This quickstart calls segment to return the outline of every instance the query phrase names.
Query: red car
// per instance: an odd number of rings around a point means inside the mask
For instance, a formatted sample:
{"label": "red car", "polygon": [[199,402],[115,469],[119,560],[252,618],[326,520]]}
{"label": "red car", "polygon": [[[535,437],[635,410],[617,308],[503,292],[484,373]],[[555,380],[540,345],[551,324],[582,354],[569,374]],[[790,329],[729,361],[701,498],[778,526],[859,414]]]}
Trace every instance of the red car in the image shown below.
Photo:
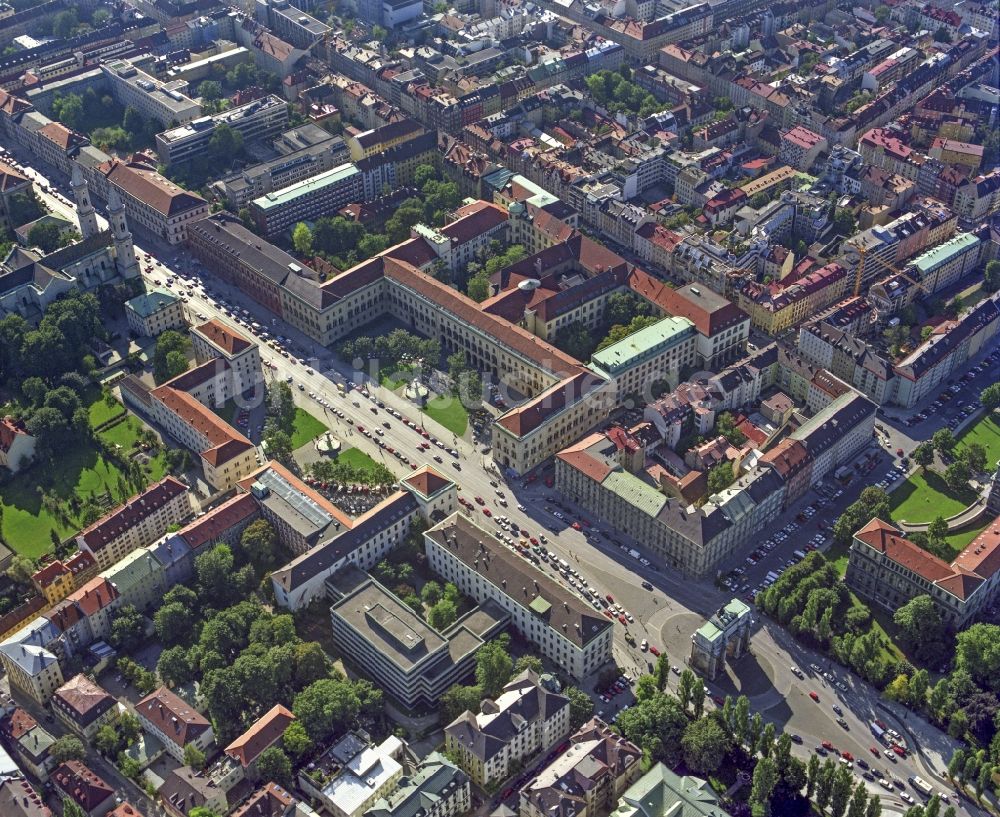
{"label": "red car", "polygon": [[612,595],[608,593],[605,597],[608,602],[612,604],[614,603],[614,599]]}
{"label": "red car", "polygon": [[659,656],[660,652],[657,647],[651,646],[649,648],[649,652],[655,656]]}
{"label": "red car", "polygon": [[571,526],[574,530],[580,531],[582,529],[580,524],[579,523],[574,521]]}
{"label": "red car", "polygon": [[491,511],[487,508],[483,508],[483,512],[487,517],[491,517],[492,515]]}
{"label": "red car", "polygon": [[892,747],[893,751],[900,757],[905,759],[907,755],[906,750],[898,745],[894,744]]}
{"label": "red car", "polygon": [[830,741],[822,741],[821,746],[828,751],[836,751]]}
{"label": "red car", "polygon": [[712,695],[712,699],[715,704],[720,707],[724,706],[724,701],[722,697],[718,695]]}
{"label": "red car", "polygon": [[534,537],[530,537],[529,540],[532,545],[537,546],[538,544],[538,540]]}
{"label": "red car", "polygon": [[624,615],[620,614],[618,615],[618,619],[623,625],[627,625],[627,620]]}
{"label": "red car", "polygon": [[614,617],[613,613],[609,610],[604,608],[603,612],[609,619],[613,619]]}
{"label": "red car", "polygon": [[853,762],[855,759],[853,755],[849,751],[845,751],[841,753],[841,757],[850,762]]}
{"label": "red car", "polygon": [[475,501],[478,505],[484,505],[485,503],[484,499],[479,496],[474,497]]}
{"label": "red car", "polygon": [[871,746],[869,750],[875,757],[880,757],[880,753],[877,747],[873,746]]}
{"label": "red car", "polygon": [[365,429],[364,430],[364,426],[360,425],[357,425],[356,427],[357,431],[363,433]]}
{"label": "red car", "polygon": [[817,693],[813,691],[809,692],[809,697],[813,699],[816,703],[820,701],[820,699]]}

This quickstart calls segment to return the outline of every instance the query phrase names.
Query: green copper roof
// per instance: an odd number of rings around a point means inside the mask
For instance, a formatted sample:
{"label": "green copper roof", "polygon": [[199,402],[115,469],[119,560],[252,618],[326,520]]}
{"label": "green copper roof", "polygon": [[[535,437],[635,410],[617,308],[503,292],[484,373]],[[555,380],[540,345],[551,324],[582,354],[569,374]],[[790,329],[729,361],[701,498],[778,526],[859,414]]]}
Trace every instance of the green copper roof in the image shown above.
{"label": "green copper roof", "polygon": [[951,258],[979,244],[981,240],[974,235],[967,233],[958,233],[950,239],[934,248],[923,253],[913,260],[913,265],[919,269],[922,274],[927,274],[943,263],[947,262]]}

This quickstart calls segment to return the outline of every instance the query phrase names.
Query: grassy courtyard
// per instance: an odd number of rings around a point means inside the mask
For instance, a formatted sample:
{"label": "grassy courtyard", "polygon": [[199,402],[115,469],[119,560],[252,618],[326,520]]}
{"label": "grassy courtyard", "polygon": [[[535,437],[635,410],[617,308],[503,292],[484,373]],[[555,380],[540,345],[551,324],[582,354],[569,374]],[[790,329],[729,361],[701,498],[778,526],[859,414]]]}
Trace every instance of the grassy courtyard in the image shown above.
{"label": "grassy courtyard", "polygon": [[308,443],[321,434],[328,430],[326,425],[305,410],[297,407],[293,424],[293,430],[291,434],[291,445],[294,450]]}
{"label": "grassy courtyard", "polygon": [[988,468],[992,468],[1000,459],[1000,425],[996,411],[984,415],[976,422],[963,431],[959,437],[956,452],[960,452],[964,446],[977,443],[983,446],[986,450]]}
{"label": "grassy courtyard", "polygon": [[945,536],[945,540],[953,552],[953,558],[957,555],[987,527],[985,524],[958,532],[951,533]]}
{"label": "grassy courtyard", "polygon": [[[5,540],[14,551],[34,558],[52,550],[52,530],[64,540],[83,527],[80,504],[91,498],[102,502],[108,494],[113,505],[134,493],[118,466],[104,457],[95,444],[88,442],[61,452],[55,467],[38,464],[0,484],[1,529]],[[130,416],[98,433],[104,442],[119,446],[125,457],[131,452],[143,428],[142,422]],[[88,405],[92,426],[97,426],[122,412],[120,404],[109,406],[96,390],[87,396],[93,401]],[[144,466],[147,484],[161,479],[168,469],[162,451]]]}
{"label": "grassy courtyard", "polygon": [[462,436],[468,427],[468,413],[460,400],[448,395],[429,400],[423,410],[427,415],[457,436]]}
{"label": "grassy courtyard", "polygon": [[955,493],[945,482],[943,476],[931,469],[925,472],[915,472],[889,495],[891,515],[895,521],[904,520],[910,522],[929,522],[938,516],[946,518],[956,514],[976,500],[975,492],[970,488]]}

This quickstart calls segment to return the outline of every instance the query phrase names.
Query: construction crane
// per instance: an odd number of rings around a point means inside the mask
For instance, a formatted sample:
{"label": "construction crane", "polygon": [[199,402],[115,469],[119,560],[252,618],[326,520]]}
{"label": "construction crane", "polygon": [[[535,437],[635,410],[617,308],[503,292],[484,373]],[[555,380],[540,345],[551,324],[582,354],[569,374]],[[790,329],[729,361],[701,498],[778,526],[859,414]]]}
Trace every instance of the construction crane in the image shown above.
{"label": "construction crane", "polygon": [[[929,295],[933,293],[924,285],[893,265],[873,255],[872,257],[878,264],[902,278],[924,292]],[[861,286],[868,250],[864,246],[856,246],[855,248],[859,255],[859,262],[855,279],[853,294],[856,298],[860,293]]]}

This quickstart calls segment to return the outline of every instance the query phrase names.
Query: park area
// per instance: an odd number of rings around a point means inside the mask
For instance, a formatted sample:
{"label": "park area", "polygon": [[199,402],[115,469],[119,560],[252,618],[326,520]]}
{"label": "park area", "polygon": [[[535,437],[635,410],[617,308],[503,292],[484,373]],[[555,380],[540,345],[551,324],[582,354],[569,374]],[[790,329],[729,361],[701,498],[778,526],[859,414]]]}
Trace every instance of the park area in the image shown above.
{"label": "park area", "polygon": [[[894,521],[904,520],[911,523],[928,522],[939,516],[948,519],[976,501],[976,492],[970,487],[960,491],[952,490],[946,483],[942,474],[931,468],[922,471],[918,470],[890,494],[890,505]],[[1000,427],[996,412],[985,414],[961,433],[954,454],[959,455],[964,447],[974,444],[982,445],[986,452],[986,461],[991,468],[1000,458]],[[962,536],[955,534],[955,542],[961,542]]]}
{"label": "park area", "polygon": [[303,409],[296,407],[292,431],[290,435],[292,451],[306,444],[328,430],[325,424]]}
{"label": "park area", "polygon": [[35,558],[54,549],[54,536],[64,540],[137,491],[136,479],[141,468],[143,485],[147,485],[162,478],[167,470],[166,458],[162,448],[151,458],[139,453],[144,426],[138,419],[125,413],[122,405],[107,403],[96,389],[85,394],[91,426],[100,440],[116,448],[125,462],[136,462],[134,469],[128,474],[114,458],[104,455],[96,442],[87,441],[60,453],[58,463],[39,463],[0,484],[0,529],[8,546],[17,553]]}

